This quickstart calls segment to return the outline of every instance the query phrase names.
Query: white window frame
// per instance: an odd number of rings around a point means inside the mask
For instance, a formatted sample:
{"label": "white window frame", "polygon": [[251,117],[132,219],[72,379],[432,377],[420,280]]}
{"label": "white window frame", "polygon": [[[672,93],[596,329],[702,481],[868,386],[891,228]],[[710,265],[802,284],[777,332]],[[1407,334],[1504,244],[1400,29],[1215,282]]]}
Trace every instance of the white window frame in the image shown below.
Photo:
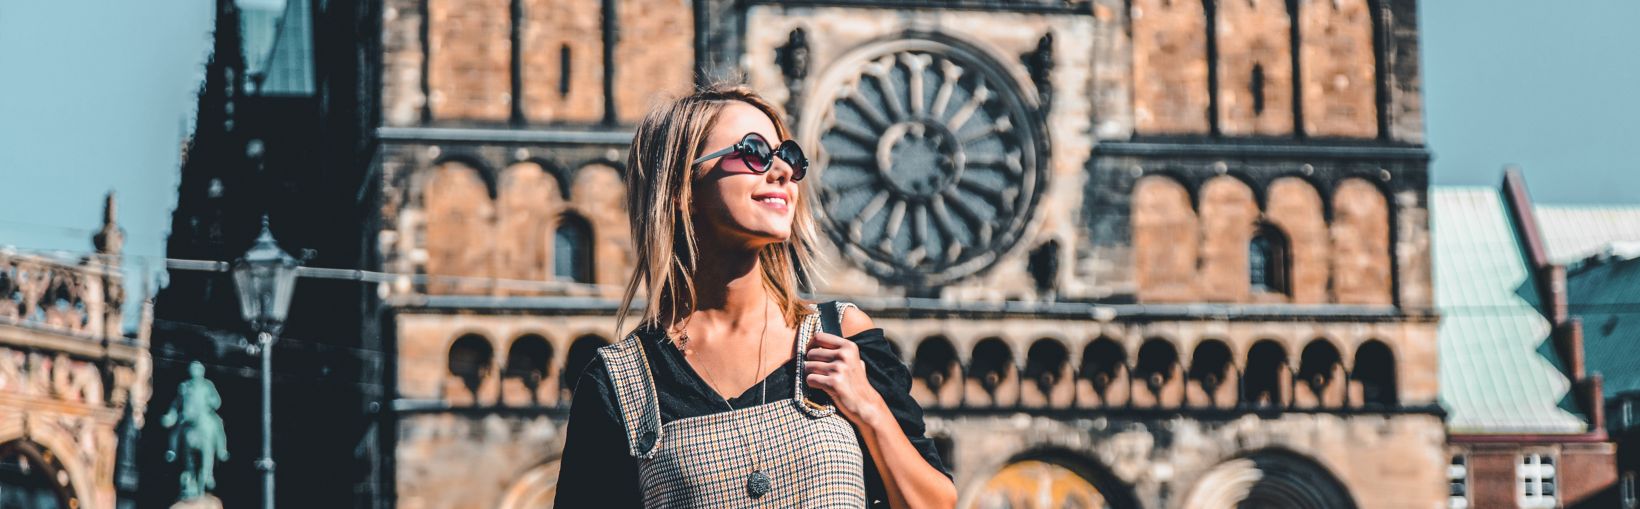
{"label": "white window frame", "polygon": [[1449,489],[1447,509],[1466,509],[1470,508],[1468,472],[1467,466],[1468,460],[1466,454],[1456,453],[1451,456],[1447,471],[1449,487],[1454,484],[1462,486],[1462,494],[1451,494]]}
{"label": "white window frame", "polygon": [[[1551,452],[1525,452],[1520,455],[1516,464],[1516,477],[1517,499],[1522,509],[1551,509],[1556,507],[1559,493],[1556,471],[1559,462]],[[1550,494],[1543,493],[1550,490]]]}
{"label": "white window frame", "polygon": [[1623,472],[1620,482],[1621,507],[1625,509],[1635,509],[1640,506],[1640,493],[1637,493],[1636,476],[1635,472]]}

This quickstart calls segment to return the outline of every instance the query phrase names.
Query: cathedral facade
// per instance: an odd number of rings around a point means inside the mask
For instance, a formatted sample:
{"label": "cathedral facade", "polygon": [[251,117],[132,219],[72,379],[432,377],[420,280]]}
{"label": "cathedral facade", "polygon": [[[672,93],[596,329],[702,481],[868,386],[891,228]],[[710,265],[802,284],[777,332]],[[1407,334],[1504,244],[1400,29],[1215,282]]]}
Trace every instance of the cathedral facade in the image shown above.
{"label": "cathedral facade", "polygon": [[524,508],[551,504],[573,382],[596,348],[616,339],[614,312],[634,260],[620,172],[633,125],[658,101],[726,76],[743,80],[781,106],[816,166],[809,182],[824,240],[810,294],[856,302],[884,329],[915,377],[913,391],[955,476],[963,507],[1222,508],[1245,502],[1261,507],[1430,508],[1446,505],[1446,434],[1437,400],[1436,324],[1431,285],[1427,151],[1424,147],[1416,3],[1412,0],[797,0],[384,0],[380,13],[379,64],[379,149],[371,167],[380,219],[365,233],[383,272],[403,275],[380,286],[387,404],[380,431],[386,504],[406,508]]}
{"label": "cathedral facade", "polygon": [[9,247],[0,249],[0,506],[39,508],[132,508],[136,485],[135,438],[150,397],[151,358],[148,349],[150,310],[144,302],[134,335],[128,335],[123,307],[127,304],[122,267],[123,231],[116,222],[114,196],[108,195],[102,227],[92,238],[95,251],[72,260],[60,254],[22,251]]}

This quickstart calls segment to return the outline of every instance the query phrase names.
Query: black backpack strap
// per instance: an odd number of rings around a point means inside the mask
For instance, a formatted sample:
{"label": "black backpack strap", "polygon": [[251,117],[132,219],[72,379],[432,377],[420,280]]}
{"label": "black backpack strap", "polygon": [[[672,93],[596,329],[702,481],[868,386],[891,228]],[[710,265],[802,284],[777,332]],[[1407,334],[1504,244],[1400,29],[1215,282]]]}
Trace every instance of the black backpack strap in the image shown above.
{"label": "black backpack strap", "polygon": [[843,336],[840,323],[841,317],[841,312],[845,304],[839,301],[830,301],[819,305],[820,318],[822,331],[834,335]]}

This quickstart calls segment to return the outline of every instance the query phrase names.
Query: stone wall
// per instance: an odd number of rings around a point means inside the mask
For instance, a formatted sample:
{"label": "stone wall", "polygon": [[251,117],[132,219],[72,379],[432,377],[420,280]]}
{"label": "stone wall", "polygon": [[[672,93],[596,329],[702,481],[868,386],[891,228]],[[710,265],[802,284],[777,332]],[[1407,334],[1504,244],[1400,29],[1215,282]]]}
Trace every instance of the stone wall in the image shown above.
{"label": "stone wall", "polygon": [[521,40],[523,111],[526,120],[544,122],[589,123],[600,121],[604,118],[604,53],[601,2],[597,0],[522,0]]}
{"label": "stone wall", "polygon": [[1221,132],[1228,136],[1284,136],[1293,133],[1293,70],[1290,39],[1291,20],[1284,0],[1216,1],[1217,66],[1220,125]]}
{"label": "stone wall", "polygon": [[616,46],[613,90],[617,119],[623,123],[635,123],[643,118],[658,101],[687,94],[694,81],[694,14],[691,0],[616,0],[615,4],[620,39]]}
{"label": "stone wall", "polygon": [[428,98],[433,118],[443,118],[498,122],[508,121],[513,103],[510,76],[511,50],[509,8],[508,0],[427,0]]}
{"label": "stone wall", "polygon": [[[395,284],[396,291],[480,295],[594,295],[616,298],[633,265],[630,229],[625,216],[625,193],[617,165],[609,162],[619,155],[613,148],[549,146],[538,148],[433,144],[389,146],[383,161],[386,185],[382,209],[384,230],[379,234],[385,266],[404,274],[423,274],[423,279]],[[559,229],[571,224],[587,228],[589,246],[575,256],[591,267],[590,281],[554,273]]]}
{"label": "stone wall", "polygon": [[1305,132],[1311,136],[1329,137],[1371,138],[1377,133],[1373,17],[1366,0],[1300,0],[1298,13],[1305,108]]}
{"label": "stone wall", "polygon": [[[514,415],[428,412],[405,415],[399,419],[398,446],[395,451],[395,490],[398,496],[395,506],[401,509],[526,509],[550,507],[556,479],[557,460],[562,449],[565,422],[561,416],[535,415]],[[550,479],[542,479],[541,471],[551,471]]]}
{"label": "stone wall", "polygon": [[[1327,481],[1335,481],[1344,498],[1362,509],[1444,506],[1445,495],[1441,481],[1445,461],[1444,424],[1434,415],[1367,415],[1289,414],[1276,417],[1244,416],[1225,419],[1200,419],[1187,416],[1149,419],[1097,416],[1065,420],[1023,415],[996,417],[941,417],[931,420],[930,432],[952,440],[949,462],[956,472],[963,503],[981,507],[1008,492],[986,484],[1003,467],[1024,459],[1078,457],[1089,461],[1079,466],[1103,495],[1120,507],[1125,500],[1138,500],[1141,507],[1184,509],[1230,507],[1252,493],[1268,503],[1290,500],[1265,491],[1282,485],[1282,476],[1294,476],[1288,485],[1321,498],[1331,495]],[[1284,470],[1260,469],[1260,458],[1285,457],[1293,465]]]}
{"label": "stone wall", "polygon": [[428,123],[457,126],[631,124],[642,118],[657,99],[686,93],[694,82],[693,7],[688,0],[604,2],[600,0],[389,0],[384,9],[382,104],[386,126],[416,126]]}

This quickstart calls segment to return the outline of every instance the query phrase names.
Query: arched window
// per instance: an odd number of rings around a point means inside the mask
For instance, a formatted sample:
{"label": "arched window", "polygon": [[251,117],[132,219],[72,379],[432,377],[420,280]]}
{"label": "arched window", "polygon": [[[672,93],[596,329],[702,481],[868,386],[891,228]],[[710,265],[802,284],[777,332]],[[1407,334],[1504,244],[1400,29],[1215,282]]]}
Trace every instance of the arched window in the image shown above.
{"label": "arched window", "polygon": [[1109,338],[1100,337],[1084,348],[1079,373],[1079,404],[1084,407],[1101,407],[1118,406],[1127,403],[1129,391],[1127,372],[1127,359],[1125,351],[1120,344]]}
{"label": "arched window", "polygon": [[1241,400],[1244,405],[1256,408],[1285,408],[1289,402],[1291,373],[1286,352],[1280,344],[1271,340],[1262,340],[1253,345],[1249,351],[1247,363],[1243,376],[1243,392]]}
{"label": "arched window", "polygon": [[555,234],[554,251],[554,276],[563,281],[571,281],[579,283],[592,283],[592,237],[590,225],[580,216],[567,214],[561,217]]}
{"label": "arched window", "polygon": [[529,403],[541,404],[540,388],[547,378],[552,354],[552,348],[549,342],[541,336],[529,333],[514,340],[509,350],[503,378],[519,380],[527,391]]}
{"label": "arched window", "polygon": [[1199,407],[1228,408],[1234,405],[1237,380],[1231,352],[1224,342],[1214,340],[1205,340],[1197,345],[1191,357],[1191,363],[1188,375],[1189,381],[1187,399],[1191,405]]}
{"label": "arched window", "polygon": [[1061,407],[1068,406],[1074,395],[1073,385],[1069,379],[1070,368],[1068,351],[1061,342],[1051,339],[1046,338],[1035,341],[1028,350],[1025,367],[1025,386],[1023,403],[1029,406],[1040,406]]}
{"label": "arched window", "polygon": [[560,97],[567,97],[570,93],[572,70],[573,69],[571,57],[572,57],[571,47],[567,44],[560,45],[559,65],[560,63],[558,90]]}
{"label": "arched window", "polygon": [[1249,85],[1252,102],[1252,108],[1255,115],[1261,115],[1265,108],[1265,78],[1264,69],[1262,64],[1255,64],[1250,73]]}
{"label": "arched window", "polygon": [[931,407],[954,406],[961,401],[961,368],[956,351],[950,342],[942,336],[933,336],[923,340],[917,347],[911,369],[913,379],[911,393],[922,405]]}
{"label": "arched window", "polygon": [[1133,372],[1136,388],[1133,393],[1133,405],[1138,406],[1167,408],[1176,407],[1182,403],[1182,386],[1180,380],[1182,374],[1178,352],[1172,343],[1166,340],[1153,338],[1146,341],[1141,345]]}
{"label": "arched window", "polygon": [[1364,406],[1370,408],[1392,408],[1398,404],[1395,361],[1392,353],[1386,345],[1374,339],[1363,344],[1357,349],[1352,377],[1355,386],[1356,399]]}
{"label": "arched window", "polygon": [[448,368],[451,375],[459,379],[475,401],[483,380],[491,374],[494,350],[488,338],[475,334],[467,334],[457,339],[450,348],[448,359]]}
{"label": "arched window", "polygon": [[1265,224],[1257,231],[1249,244],[1248,256],[1250,284],[1253,292],[1277,293],[1286,294],[1290,292],[1289,277],[1289,255],[1290,247],[1286,236],[1276,226]]}
{"label": "arched window", "polygon": [[1008,406],[1015,403],[1017,385],[1013,353],[1007,344],[999,338],[990,338],[980,341],[974,348],[968,375],[969,389],[966,401],[972,406]]}
{"label": "arched window", "polygon": [[1339,383],[1344,375],[1340,354],[1332,344],[1324,340],[1315,340],[1308,344],[1302,351],[1299,364],[1296,405],[1304,407],[1316,407],[1335,408],[1343,405],[1344,399],[1343,385]]}

